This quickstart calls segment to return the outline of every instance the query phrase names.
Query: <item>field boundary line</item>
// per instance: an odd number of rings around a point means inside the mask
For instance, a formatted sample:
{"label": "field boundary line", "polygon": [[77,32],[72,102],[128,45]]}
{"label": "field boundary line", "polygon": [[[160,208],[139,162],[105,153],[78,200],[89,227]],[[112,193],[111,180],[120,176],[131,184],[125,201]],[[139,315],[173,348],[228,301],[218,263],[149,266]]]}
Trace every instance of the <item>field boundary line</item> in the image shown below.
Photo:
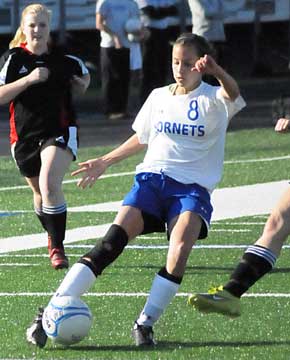
{"label": "field boundary line", "polygon": [[[212,221],[239,218],[239,217],[265,214],[269,214],[284,192],[289,189],[289,180],[283,180],[259,184],[248,185],[229,188],[223,188],[215,190],[212,195],[212,202],[214,209]],[[47,247],[47,235],[44,233],[37,234],[31,234],[20,236],[15,236],[4,238],[0,238],[0,253],[5,253],[11,251],[25,250],[30,248]],[[67,230],[65,244],[80,241],[99,238],[105,234],[111,224],[105,224],[103,225],[89,226],[72,229]],[[115,211],[118,203],[118,202],[91,205],[89,206],[100,206],[104,209],[108,210],[112,206],[111,211]],[[224,206],[225,202],[228,205]]]}
{"label": "field boundary line", "polygon": [[280,156],[268,158],[259,158],[253,159],[235,160],[230,160],[224,161],[224,164],[229,164],[244,163],[248,163],[263,162],[276,161],[289,159],[290,157],[290,155],[286,155],[284,156]]}
{"label": "field boundary line", "polygon": [[[128,293],[124,292],[90,292],[83,295],[85,297],[146,297],[150,294],[146,292],[132,292]],[[41,297],[52,296],[55,294],[52,292],[0,292],[0,297]],[[241,297],[262,298],[290,298],[290,293],[251,293],[245,294]],[[188,297],[191,293],[182,292],[175,295],[178,297]]]}
{"label": "field boundary line", "polygon": [[[135,171],[130,171],[132,172],[115,173],[111,174],[107,174],[100,176],[98,180],[115,177],[119,177],[123,176],[134,175],[135,173]],[[21,185],[19,186],[4,187],[0,188],[0,191],[6,191],[20,189],[25,189],[30,187],[27,185]],[[75,178],[77,179],[65,180],[64,179],[63,184],[67,184],[79,182],[80,178]]]}
{"label": "field boundary line", "polygon": [[[290,155],[283,155],[285,156],[280,156],[268,158],[247,159],[235,160],[228,160],[224,161],[225,166],[226,165],[237,164],[247,163],[266,162],[284,160],[290,159]],[[118,173],[108,174],[102,175],[98,180],[107,178],[123,176],[134,175],[136,171],[131,171],[129,172]],[[29,188],[28,185],[19,185],[21,186],[7,187],[0,188],[0,191],[6,191],[20,189],[24,189]],[[64,179],[63,184],[67,184],[79,182],[79,178],[75,178],[77,179],[65,180]]]}

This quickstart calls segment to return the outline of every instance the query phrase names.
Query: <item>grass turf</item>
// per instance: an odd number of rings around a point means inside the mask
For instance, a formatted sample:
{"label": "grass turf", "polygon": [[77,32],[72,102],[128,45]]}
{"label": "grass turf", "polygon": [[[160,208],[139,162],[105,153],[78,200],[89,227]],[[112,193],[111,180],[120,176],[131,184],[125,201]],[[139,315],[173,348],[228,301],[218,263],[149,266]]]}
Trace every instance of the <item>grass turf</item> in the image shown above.
{"label": "grass turf", "polygon": [[[90,291],[91,295],[84,298],[94,314],[94,322],[89,336],[82,342],[69,348],[53,345],[50,341],[45,349],[37,349],[28,345],[25,340],[25,329],[32,319],[39,305],[45,305],[64,276],[64,272],[56,272],[50,268],[46,250],[42,248],[4,254],[0,258],[0,359],[180,359],[224,360],[261,359],[285,360],[290,358],[289,319],[289,297],[243,297],[242,302],[242,317],[233,320],[217,315],[201,315],[186,305],[186,295],[176,297],[154,328],[158,345],[155,349],[136,349],[130,336],[133,322],[143,306],[155,272],[165,263],[167,249],[127,249],[120,258],[106,270]],[[226,281],[243,252],[240,248],[219,249],[197,248],[192,252],[180,291],[181,295],[195,291],[206,291],[211,284],[218,285]],[[270,128],[232,132],[227,135],[226,161],[269,158],[288,155],[289,137],[275,134]],[[284,179],[288,178],[290,161],[286,159],[258,162],[226,163],[224,174],[220,187],[243,185]],[[250,245],[261,233],[266,216],[262,216],[215,222],[207,240],[199,243],[209,245]],[[121,200],[132,184],[132,175],[99,180],[92,190],[80,191],[75,184],[65,184],[64,189],[69,207],[103,202]],[[285,249],[277,263],[276,269],[260,281],[250,290],[250,294],[279,293],[289,293],[289,249]],[[40,232],[41,228],[32,212],[25,212],[11,216],[0,217],[0,237],[6,237]],[[0,190],[0,211],[32,210],[30,189]],[[68,217],[68,228],[109,223],[114,219],[114,213],[70,213]],[[1,157],[0,162],[1,173],[0,188],[25,184],[9,158]],[[138,237],[134,244],[145,245],[168,245],[165,236],[153,234],[145,237]],[[142,153],[109,169],[108,173],[133,171]],[[80,161],[102,154],[109,148],[90,148],[80,150]],[[70,246],[66,249],[72,264],[88,249]],[[91,239],[76,245],[93,245],[96,239]],[[109,295],[120,292],[131,296]]]}

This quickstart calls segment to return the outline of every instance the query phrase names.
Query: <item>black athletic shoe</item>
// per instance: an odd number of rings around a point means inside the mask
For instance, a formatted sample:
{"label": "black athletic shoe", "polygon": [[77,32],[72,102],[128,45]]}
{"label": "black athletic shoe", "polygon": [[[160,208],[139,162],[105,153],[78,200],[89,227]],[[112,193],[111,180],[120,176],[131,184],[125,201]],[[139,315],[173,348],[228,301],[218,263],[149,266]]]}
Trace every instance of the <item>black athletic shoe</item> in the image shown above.
{"label": "black athletic shoe", "polygon": [[136,346],[152,346],[156,345],[156,343],[153,338],[153,331],[152,327],[148,326],[140,325],[136,322],[135,321],[134,326],[132,332],[132,337],[134,338]]}
{"label": "black athletic shoe", "polygon": [[47,336],[42,326],[42,318],[44,310],[43,308],[39,308],[39,311],[36,317],[31,325],[26,331],[26,338],[28,342],[41,348],[45,346],[47,340]]}

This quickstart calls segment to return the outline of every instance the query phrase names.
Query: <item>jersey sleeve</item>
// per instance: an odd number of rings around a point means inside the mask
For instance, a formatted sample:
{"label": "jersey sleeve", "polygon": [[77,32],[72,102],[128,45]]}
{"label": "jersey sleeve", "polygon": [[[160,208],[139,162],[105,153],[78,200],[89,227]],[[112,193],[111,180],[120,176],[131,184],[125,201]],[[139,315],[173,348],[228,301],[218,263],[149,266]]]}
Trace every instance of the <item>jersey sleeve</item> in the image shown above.
{"label": "jersey sleeve", "polygon": [[230,121],[234,115],[236,115],[240,110],[246,106],[246,104],[242,96],[240,95],[233,101],[226,99],[222,96],[222,88],[220,87],[218,87],[216,91],[216,98],[219,104],[220,102],[221,106],[224,106],[225,108],[227,113],[228,121]]}
{"label": "jersey sleeve", "polygon": [[73,65],[73,75],[83,76],[84,75],[89,74],[89,72],[83,61],[79,58],[75,56],[71,55],[66,55],[71,61]]}
{"label": "jersey sleeve", "polygon": [[12,56],[11,52],[10,51],[6,51],[0,58],[0,86],[6,84],[6,80],[9,66],[11,62]]}
{"label": "jersey sleeve", "polygon": [[136,133],[138,137],[139,142],[142,144],[148,144],[150,134],[151,126],[151,119],[153,115],[153,97],[154,89],[153,91],[149,96],[143,105],[136,117],[134,122],[133,123],[132,128]]}

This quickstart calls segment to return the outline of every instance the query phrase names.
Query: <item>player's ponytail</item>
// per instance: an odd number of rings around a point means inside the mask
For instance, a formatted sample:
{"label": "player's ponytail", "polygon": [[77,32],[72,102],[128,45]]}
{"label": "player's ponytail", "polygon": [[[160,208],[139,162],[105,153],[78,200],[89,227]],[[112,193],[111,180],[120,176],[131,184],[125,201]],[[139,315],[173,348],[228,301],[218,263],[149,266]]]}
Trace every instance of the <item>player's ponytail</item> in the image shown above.
{"label": "player's ponytail", "polygon": [[9,47],[10,49],[18,46],[22,43],[24,43],[26,38],[23,32],[22,31],[21,27],[18,27],[18,28],[14,36],[14,37],[9,44]]}

